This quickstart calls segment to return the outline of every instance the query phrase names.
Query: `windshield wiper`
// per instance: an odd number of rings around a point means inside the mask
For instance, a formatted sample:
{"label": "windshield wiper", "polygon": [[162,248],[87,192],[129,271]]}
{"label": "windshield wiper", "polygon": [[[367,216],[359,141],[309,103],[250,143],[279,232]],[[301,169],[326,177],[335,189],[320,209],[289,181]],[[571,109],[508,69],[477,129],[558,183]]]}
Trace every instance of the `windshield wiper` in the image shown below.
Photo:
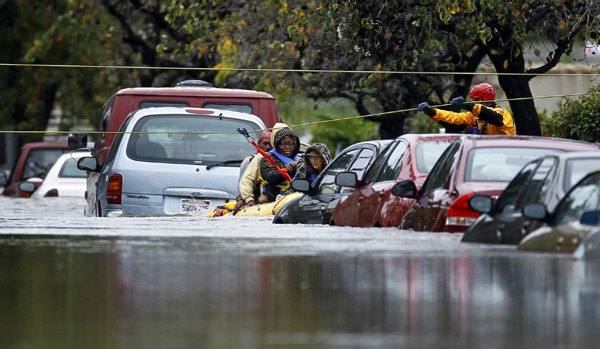
{"label": "windshield wiper", "polygon": [[228,160],[207,165],[206,168],[206,170],[210,170],[210,168],[217,166],[225,165],[235,163],[240,163],[244,160],[242,159],[236,159],[234,160]]}

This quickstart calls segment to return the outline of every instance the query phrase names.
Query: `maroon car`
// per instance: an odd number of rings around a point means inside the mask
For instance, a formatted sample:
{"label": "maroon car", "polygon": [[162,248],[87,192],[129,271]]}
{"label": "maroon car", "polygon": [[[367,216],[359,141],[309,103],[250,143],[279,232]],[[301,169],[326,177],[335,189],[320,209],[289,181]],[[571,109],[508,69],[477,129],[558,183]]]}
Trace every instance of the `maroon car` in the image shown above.
{"label": "maroon car", "polygon": [[548,153],[568,151],[590,151],[600,149],[593,143],[546,137],[519,136],[464,135],[449,146],[439,159],[420,190],[414,181],[406,181],[397,183],[392,190],[393,194],[401,197],[417,199],[414,204],[403,217],[400,228],[420,231],[445,232],[463,232],[480,215],[468,207],[468,199],[475,194],[486,194],[496,198],[500,195],[511,180],[526,163]]}
{"label": "maroon car", "polygon": [[332,216],[331,224],[343,226],[368,227],[376,226],[387,227],[395,227],[399,226],[402,216],[414,203],[414,199],[395,196],[391,194],[392,188],[396,183],[408,180],[413,181],[419,189],[438,158],[451,142],[459,138],[459,134],[406,134],[395,139],[377,159],[358,186],[357,190],[347,197],[343,197],[337,205]]}
{"label": "maroon car", "polygon": [[10,175],[7,180],[0,178],[0,186],[5,186],[2,195],[12,197],[22,197],[26,198],[30,197],[31,193],[21,192],[18,186],[22,182],[29,180],[35,183],[37,188],[45,177],[49,170],[60,155],[71,151],[66,142],[37,142],[25,144],[22,148],[19,155],[13,165]]}

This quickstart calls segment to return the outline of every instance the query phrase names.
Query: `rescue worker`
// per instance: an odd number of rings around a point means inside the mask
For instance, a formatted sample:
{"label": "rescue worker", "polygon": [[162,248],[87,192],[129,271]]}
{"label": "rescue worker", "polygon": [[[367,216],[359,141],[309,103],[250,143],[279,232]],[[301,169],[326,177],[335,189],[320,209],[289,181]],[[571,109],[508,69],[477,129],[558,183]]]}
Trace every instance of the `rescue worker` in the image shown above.
{"label": "rescue worker", "polygon": [[[293,178],[296,172],[296,167],[301,159],[298,155],[300,148],[300,140],[291,129],[287,126],[272,132],[272,139],[273,149],[268,154],[273,161],[279,168],[286,168],[289,176]],[[265,202],[272,202],[276,200],[279,195],[285,195],[294,191],[290,187],[290,182],[280,172],[277,168],[264,158],[261,158],[259,167],[261,183],[262,193],[265,197]]]}
{"label": "rescue worker", "polygon": [[303,157],[303,161],[300,162],[297,167],[297,172],[294,178],[308,179],[312,183],[320,173],[332,159],[330,152],[326,144],[320,143],[314,143],[307,149]]}
{"label": "rescue worker", "polygon": [[418,110],[423,112],[436,122],[444,122],[456,125],[466,125],[467,129],[466,133],[472,133],[492,135],[516,135],[515,125],[510,112],[500,107],[493,101],[496,97],[496,92],[493,86],[486,83],[475,85],[470,91],[469,96],[475,103],[466,103],[464,97],[457,97],[452,100],[452,104],[460,108],[467,110],[467,112],[453,112],[430,107],[427,102],[423,102],[418,105]]}
{"label": "rescue worker", "polygon": [[[257,144],[263,152],[270,152],[273,148],[270,140],[272,133],[271,131],[263,131],[259,136]],[[257,156],[263,156],[258,153],[245,157],[241,164],[238,181],[240,183],[249,165],[253,158]],[[239,184],[238,185],[238,194],[236,198],[236,204],[233,211],[238,211],[246,203],[240,194]],[[254,196],[257,197],[260,195],[260,182],[256,180],[253,188]],[[258,172],[254,175],[258,178]],[[253,170],[258,171],[257,167]]]}

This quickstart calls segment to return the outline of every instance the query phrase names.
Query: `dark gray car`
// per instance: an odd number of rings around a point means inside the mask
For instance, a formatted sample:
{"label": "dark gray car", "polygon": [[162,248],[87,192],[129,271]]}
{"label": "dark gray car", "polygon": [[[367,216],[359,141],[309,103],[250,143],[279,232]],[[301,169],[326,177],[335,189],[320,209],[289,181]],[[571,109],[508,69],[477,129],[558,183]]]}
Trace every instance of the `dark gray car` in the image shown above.
{"label": "dark gray car", "polygon": [[342,187],[335,185],[335,175],[342,171],[354,171],[360,180],[366,171],[378,155],[393,140],[374,140],[354,144],[341,151],[321,173],[310,186],[309,180],[292,180],[292,188],[304,192],[302,196],[288,203],[275,215],[273,223],[296,223],[329,224],[334,209],[340,198],[353,192],[354,188]]}
{"label": "dark gray car", "polygon": [[542,221],[525,218],[521,211],[522,207],[533,202],[543,203],[551,212],[569,189],[589,172],[600,169],[600,152],[592,151],[546,155],[530,162],[523,167],[499,197],[496,203],[492,206],[493,198],[487,195],[475,195],[469,201],[469,205],[473,210],[483,213],[466,231],[462,239],[463,242],[472,242],[516,244],[525,236],[542,225]]}

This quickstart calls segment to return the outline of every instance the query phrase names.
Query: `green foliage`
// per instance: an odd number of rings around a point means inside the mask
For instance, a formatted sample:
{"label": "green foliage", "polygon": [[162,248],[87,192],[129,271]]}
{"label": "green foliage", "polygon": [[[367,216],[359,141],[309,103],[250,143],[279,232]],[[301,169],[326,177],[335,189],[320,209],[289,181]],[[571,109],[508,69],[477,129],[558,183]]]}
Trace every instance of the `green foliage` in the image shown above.
{"label": "green foliage", "polygon": [[409,129],[411,133],[439,133],[442,127],[438,123],[433,121],[433,120],[423,113],[419,112],[409,120],[410,124]]}
{"label": "green foliage", "polygon": [[543,123],[546,125],[549,136],[559,137],[592,142],[600,142],[600,86],[596,86],[589,90],[590,95],[583,96],[578,99],[563,99],[559,104],[558,110],[553,113],[551,117]]}
{"label": "green foliage", "polygon": [[[362,118],[356,118],[340,121],[327,121],[341,118],[352,117],[356,115],[356,109],[349,103],[342,99],[337,99],[325,101],[318,101],[296,94],[293,98],[289,98],[279,103],[278,107],[282,120],[290,125],[300,137],[310,143],[318,142],[327,144],[333,156],[336,149],[342,149],[357,142],[375,139],[379,139],[377,125]],[[302,125],[315,122],[317,124]]]}

